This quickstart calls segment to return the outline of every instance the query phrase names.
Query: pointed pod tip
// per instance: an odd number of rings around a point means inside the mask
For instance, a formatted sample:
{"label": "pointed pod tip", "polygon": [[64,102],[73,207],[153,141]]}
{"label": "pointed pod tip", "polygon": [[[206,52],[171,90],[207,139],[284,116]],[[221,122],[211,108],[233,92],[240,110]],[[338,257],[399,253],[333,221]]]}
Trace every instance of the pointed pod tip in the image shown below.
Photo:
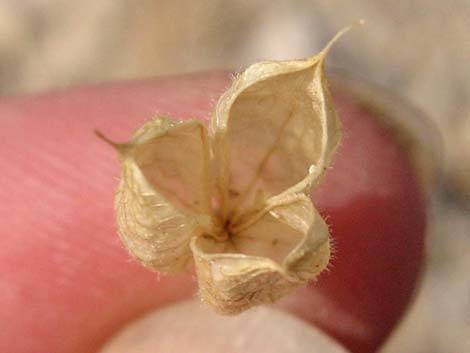
{"label": "pointed pod tip", "polygon": [[358,26],[362,26],[366,24],[364,19],[359,19],[359,20],[345,27],[338,31],[336,35],[330,40],[321,52],[321,55],[324,59],[328,53],[331,48],[343,35],[347,33],[352,29]]}
{"label": "pointed pod tip", "polygon": [[94,132],[97,137],[105,142],[116,150],[121,154],[124,152],[127,146],[126,144],[122,143],[118,143],[114,141],[113,141],[106,136],[100,131],[96,129],[95,128]]}

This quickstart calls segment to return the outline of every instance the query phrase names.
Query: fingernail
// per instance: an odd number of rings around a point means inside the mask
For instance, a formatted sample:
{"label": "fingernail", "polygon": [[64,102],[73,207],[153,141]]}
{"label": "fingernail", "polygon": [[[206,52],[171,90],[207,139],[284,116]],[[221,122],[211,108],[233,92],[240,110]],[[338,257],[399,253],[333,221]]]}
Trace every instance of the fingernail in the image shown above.
{"label": "fingernail", "polygon": [[370,112],[385,129],[391,133],[408,155],[420,183],[423,194],[427,197],[432,193],[441,176],[443,157],[442,137],[434,123],[420,110],[404,98],[381,87],[361,79],[357,79],[336,71],[332,76],[332,84],[334,91],[351,98],[358,104]]}
{"label": "fingernail", "polygon": [[112,338],[99,353],[222,353],[239,353],[243,352],[268,353],[316,353],[345,353],[349,352],[321,331],[289,314],[270,307],[259,307],[236,316],[224,316],[214,313],[197,300],[193,300],[169,306],[150,313],[125,327]]}

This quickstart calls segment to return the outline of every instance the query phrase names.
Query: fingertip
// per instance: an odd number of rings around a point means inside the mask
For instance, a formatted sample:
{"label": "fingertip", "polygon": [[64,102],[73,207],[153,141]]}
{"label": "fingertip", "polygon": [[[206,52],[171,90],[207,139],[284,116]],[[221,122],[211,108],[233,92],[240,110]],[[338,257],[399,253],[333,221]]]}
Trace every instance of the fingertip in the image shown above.
{"label": "fingertip", "polygon": [[106,343],[100,353],[126,353],[177,352],[234,353],[242,352],[271,353],[347,353],[346,349],[325,334],[320,330],[293,316],[268,307],[260,307],[232,317],[223,316],[215,313],[197,301],[192,300],[154,311],[127,326]]}
{"label": "fingertip", "polygon": [[[4,218],[1,227],[7,233],[2,237],[0,278],[7,289],[0,293],[0,306],[9,307],[8,316],[0,318],[0,327],[7,327],[0,339],[0,351],[28,352],[32,350],[91,353],[116,329],[148,310],[194,295],[194,282],[190,276],[156,279],[155,275],[131,261],[117,240],[112,207],[118,169],[116,155],[92,134],[96,128],[110,136],[126,140],[139,125],[157,114],[183,118],[198,117],[205,120],[218,97],[230,82],[229,74],[218,73],[76,89],[66,92],[19,98],[1,103],[0,114],[10,117],[2,123],[3,148],[0,152],[0,160],[8,167],[0,176],[2,202],[0,213],[13,216]],[[332,270],[322,275],[316,284],[302,289],[283,304],[288,310],[337,338],[355,352],[372,352],[383,342],[405,309],[413,292],[423,259],[424,225],[424,204],[408,156],[393,137],[374,120],[373,114],[346,97],[338,97],[337,101],[346,133],[344,142],[314,199],[322,214],[328,216],[337,250],[332,262]],[[18,335],[29,339],[22,341],[15,339]]]}
{"label": "fingertip", "polygon": [[328,219],[335,251],[331,261],[331,271],[322,274],[317,282],[301,290],[295,295],[286,299],[282,306],[310,322],[323,328],[354,352],[375,352],[388,336],[406,309],[415,291],[424,261],[424,243],[426,216],[423,191],[409,155],[391,131],[380,125],[377,113],[343,95],[335,95],[346,134],[333,162],[333,166],[327,173],[321,186],[313,195],[314,203]]}

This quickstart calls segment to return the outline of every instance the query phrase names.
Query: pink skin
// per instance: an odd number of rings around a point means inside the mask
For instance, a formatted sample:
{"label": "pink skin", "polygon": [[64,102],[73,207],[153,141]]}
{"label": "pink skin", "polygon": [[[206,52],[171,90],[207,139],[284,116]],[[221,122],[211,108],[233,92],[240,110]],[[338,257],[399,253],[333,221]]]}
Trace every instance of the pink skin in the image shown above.
{"label": "pink skin", "polygon": [[[228,74],[202,74],[196,75],[74,89],[66,92],[8,99],[0,101],[0,186],[0,230],[0,352],[23,353],[94,353],[117,329],[144,312],[194,294],[195,284],[191,275],[175,277],[158,277],[129,258],[118,239],[114,223],[113,196],[119,174],[118,160],[115,152],[93,135],[95,127],[116,140],[125,140],[145,121],[158,114],[178,118],[201,117],[206,119],[217,99],[230,82]],[[424,205],[406,154],[366,111],[344,97],[336,97],[345,130],[344,141],[321,187],[314,195],[316,206],[329,218],[336,249],[330,272],[322,275],[318,282],[285,299],[280,305],[332,334],[354,352],[373,352],[384,340],[405,309],[413,292],[423,260]]]}

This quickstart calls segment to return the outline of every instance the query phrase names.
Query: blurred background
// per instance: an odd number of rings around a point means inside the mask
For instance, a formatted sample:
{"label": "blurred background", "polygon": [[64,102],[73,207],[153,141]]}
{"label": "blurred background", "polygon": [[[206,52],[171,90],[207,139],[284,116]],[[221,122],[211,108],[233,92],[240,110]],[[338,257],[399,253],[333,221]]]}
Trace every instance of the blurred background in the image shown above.
{"label": "blurred background", "polygon": [[[260,59],[283,59],[307,56],[318,51],[339,29],[359,19],[366,20],[366,26],[349,34],[346,40],[340,41],[332,53],[330,64],[353,76],[375,83],[409,100],[434,122],[442,137],[443,159],[439,167],[440,183],[430,203],[429,262],[420,292],[403,322],[384,348],[383,353],[400,352],[418,353],[470,352],[470,69],[470,0],[431,1],[421,0],[400,1],[384,0],[329,1],[207,0],[85,0],[74,2],[67,0],[0,0],[0,96],[40,92],[74,85],[216,69],[238,70]],[[429,144],[440,142],[430,137]]]}

